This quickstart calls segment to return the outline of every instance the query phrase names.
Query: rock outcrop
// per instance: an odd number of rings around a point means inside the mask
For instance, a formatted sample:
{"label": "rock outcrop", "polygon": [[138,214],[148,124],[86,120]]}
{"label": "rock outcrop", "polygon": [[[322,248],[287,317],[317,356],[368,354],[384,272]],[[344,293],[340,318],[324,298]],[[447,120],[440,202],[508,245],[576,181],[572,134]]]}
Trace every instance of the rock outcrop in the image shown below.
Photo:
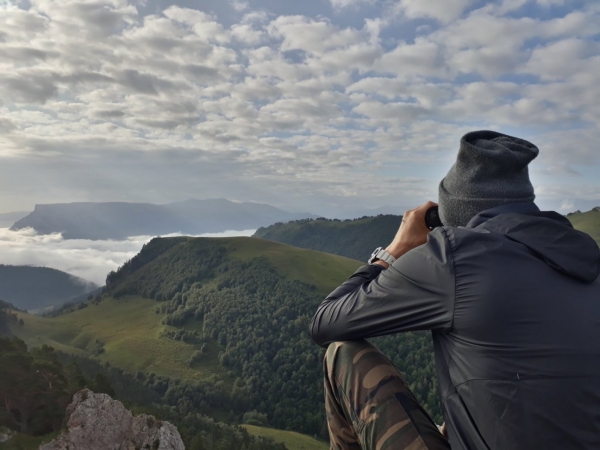
{"label": "rock outcrop", "polygon": [[96,394],[86,389],[75,394],[73,401],[67,408],[67,431],[50,443],[41,446],[39,450],[184,450],[185,448],[176,427],[168,422],[156,420],[154,417],[146,415],[135,416],[118,401],[105,394]]}
{"label": "rock outcrop", "polygon": [[0,426],[0,444],[2,444],[10,440],[12,437],[14,433],[9,429],[3,426]]}

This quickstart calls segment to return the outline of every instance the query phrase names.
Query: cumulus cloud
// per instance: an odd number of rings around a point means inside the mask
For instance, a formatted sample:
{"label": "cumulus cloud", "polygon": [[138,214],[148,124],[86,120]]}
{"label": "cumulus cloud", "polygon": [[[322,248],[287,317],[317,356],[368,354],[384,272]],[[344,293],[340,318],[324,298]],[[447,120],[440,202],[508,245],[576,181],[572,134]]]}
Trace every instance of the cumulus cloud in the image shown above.
{"label": "cumulus cloud", "polygon": [[[12,231],[0,228],[0,264],[13,265],[27,265],[48,267],[60,270],[103,286],[106,276],[110,271],[115,270],[138,253],[144,244],[151,240],[152,236],[136,236],[120,241],[64,240],[60,233],[45,235],[39,235],[31,228],[18,231]],[[221,233],[211,233],[198,236],[211,238],[238,236],[251,236],[257,230],[246,230],[244,231],[225,231]],[[172,234],[164,237],[178,236],[178,234]]]}

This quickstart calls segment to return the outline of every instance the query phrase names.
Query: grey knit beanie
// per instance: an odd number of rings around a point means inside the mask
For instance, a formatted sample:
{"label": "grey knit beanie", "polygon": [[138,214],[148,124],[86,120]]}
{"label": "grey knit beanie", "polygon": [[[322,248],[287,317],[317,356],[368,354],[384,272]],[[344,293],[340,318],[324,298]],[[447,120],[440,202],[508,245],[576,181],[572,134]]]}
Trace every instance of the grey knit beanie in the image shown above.
{"label": "grey knit beanie", "polygon": [[439,186],[439,212],[442,223],[449,226],[464,226],[477,214],[488,209],[511,203],[531,202],[535,199],[534,190],[529,178],[528,164],[537,157],[539,150],[536,146],[525,140],[492,131],[476,131],[464,135],[461,140],[457,160]]}

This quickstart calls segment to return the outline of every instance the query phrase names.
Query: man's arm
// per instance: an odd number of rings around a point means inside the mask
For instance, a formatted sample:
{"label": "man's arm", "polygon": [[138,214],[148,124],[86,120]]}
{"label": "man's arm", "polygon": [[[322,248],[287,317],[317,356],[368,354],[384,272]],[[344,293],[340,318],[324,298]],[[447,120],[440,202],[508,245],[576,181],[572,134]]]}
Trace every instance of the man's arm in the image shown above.
{"label": "man's arm", "polygon": [[394,242],[386,249],[398,259],[388,269],[384,269],[385,263],[362,266],[344,283],[330,294],[319,307],[310,325],[310,335],[318,345],[327,346],[330,342],[371,337],[405,331],[425,329],[449,329],[452,325],[455,289],[453,264],[450,246],[443,228],[430,233],[424,224],[424,213],[432,204],[428,203],[417,209],[407,212]]}

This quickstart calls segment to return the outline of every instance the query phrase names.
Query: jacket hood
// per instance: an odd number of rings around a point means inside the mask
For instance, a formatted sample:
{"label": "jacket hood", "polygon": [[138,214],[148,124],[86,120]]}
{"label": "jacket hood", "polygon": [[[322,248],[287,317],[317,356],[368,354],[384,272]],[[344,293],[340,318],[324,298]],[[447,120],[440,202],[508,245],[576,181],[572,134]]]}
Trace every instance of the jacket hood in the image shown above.
{"label": "jacket hood", "polygon": [[600,274],[600,249],[597,244],[588,234],[574,229],[568,219],[555,212],[549,211],[522,213],[512,213],[500,214],[487,220],[476,227],[503,234],[508,238],[524,245],[530,249],[539,257],[556,270],[579,280],[590,283],[596,280]]}

